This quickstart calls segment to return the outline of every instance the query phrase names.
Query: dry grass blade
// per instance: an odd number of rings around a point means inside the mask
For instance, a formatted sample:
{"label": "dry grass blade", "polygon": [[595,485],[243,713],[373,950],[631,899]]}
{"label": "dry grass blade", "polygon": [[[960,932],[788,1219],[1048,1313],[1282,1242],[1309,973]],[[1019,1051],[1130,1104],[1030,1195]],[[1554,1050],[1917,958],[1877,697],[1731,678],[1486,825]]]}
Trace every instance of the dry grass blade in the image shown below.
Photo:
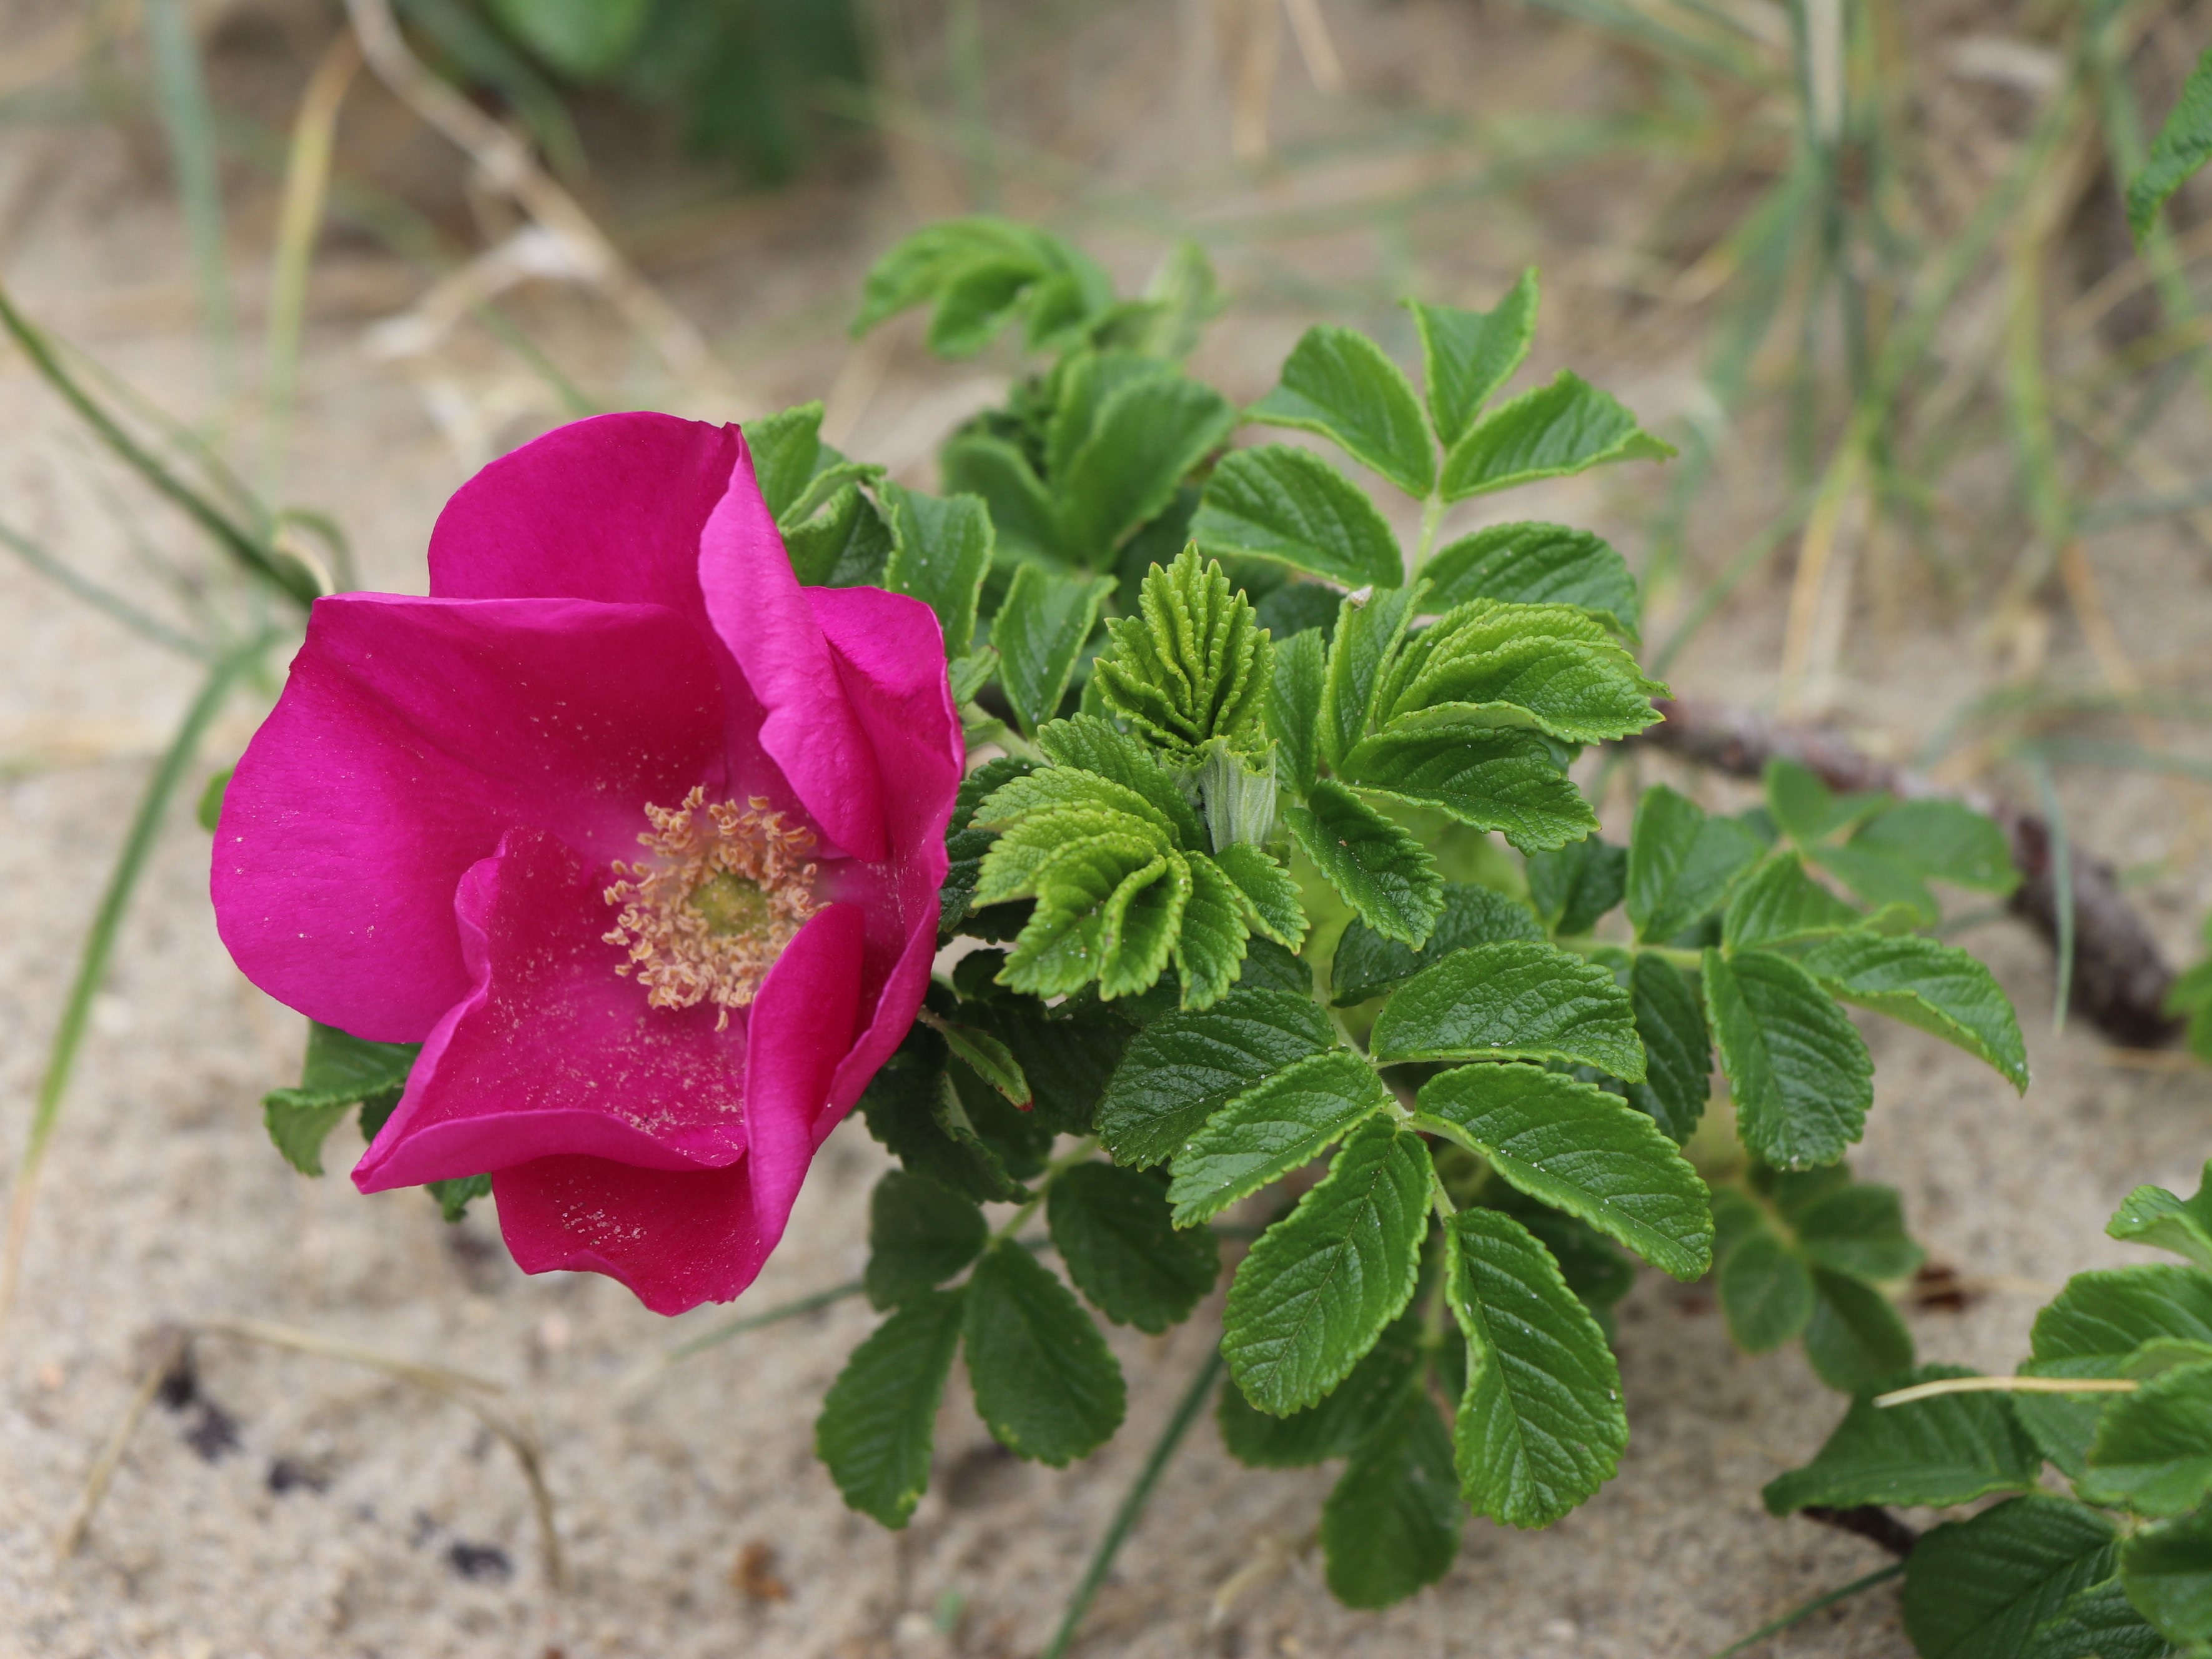
{"label": "dry grass blade", "polygon": [[1889,1408],[1939,1396],[1981,1392],[2027,1393],[2059,1395],[2136,1392],[2139,1383],[2130,1378],[2073,1378],[2027,1376],[1978,1376],[1938,1379],[1874,1396],[1873,1403],[1879,1408]]}

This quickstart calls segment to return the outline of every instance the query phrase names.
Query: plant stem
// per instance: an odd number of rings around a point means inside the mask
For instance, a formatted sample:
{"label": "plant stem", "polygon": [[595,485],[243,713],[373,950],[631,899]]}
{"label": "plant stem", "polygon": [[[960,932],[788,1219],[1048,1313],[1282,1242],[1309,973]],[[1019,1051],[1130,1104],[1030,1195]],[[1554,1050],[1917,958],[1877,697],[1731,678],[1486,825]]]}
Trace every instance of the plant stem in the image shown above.
{"label": "plant stem", "polygon": [[1556,937],[1553,942],[1559,948],[1592,957],[1604,951],[1620,950],[1656,957],[1676,967],[1692,970],[1700,969],[1704,952],[1696,949],[1644,943],[1625,945],[1614,941],[1602,940],[1589,935]]}
{"label": "plant stem", "polygon": [[1905,1563],[1898,1561],[1808,1602],[1712,1656],[1711,1659],[1730,1659],[1829,1606],[1900,1576],[1905,1570]]}
{"label": "plant stem", "polygon": [[1060,1659],[1069,1650],[1092,1602],[1164,1470],[1215,1387],[1224,1367],[1218,1345],[1209,1350],[1206,1359],[1182,1398],[1127,1494],[1117,1509],[1066,1608],[1059,1626],[1041,1659]]}
{"label": "plant stem", "polygon": [[1439,492],[1431,494],[1425,503],[1413,572],[1417,575],[1431,557],[1434,541],[1443,514],[1444,503]]}
{"label": "plant stem", "polygon": [[1008,1220],[991,1235],[991,1242],[994,1243],[1011,1238],[1044,1202],[1052,1182],[1066,1170],[1090,1160],[1098,1151],[1101,1144],[1096,1136],[1086,1137],[1066,1153],[1050,1161],[1038,1179],[1035,1194],[1023,1204]]}

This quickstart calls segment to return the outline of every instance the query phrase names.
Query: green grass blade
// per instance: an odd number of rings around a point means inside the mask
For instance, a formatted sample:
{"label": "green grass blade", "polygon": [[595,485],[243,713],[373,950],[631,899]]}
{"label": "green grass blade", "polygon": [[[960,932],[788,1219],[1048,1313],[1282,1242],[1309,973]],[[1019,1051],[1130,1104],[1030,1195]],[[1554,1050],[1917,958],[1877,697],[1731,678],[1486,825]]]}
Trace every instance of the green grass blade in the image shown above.
{"label": "green grass blade", "polygon": [[206,646],[82,574],[35,540],[0,522],[0,544],[14,552],[25,564],[147,640],[180,654],[204,660],[211,654]]}
{"label": "green grass blade", "polygon": [[214,361],[218,391],[228,396],[236,377],[235,328],[224,257],[224,224],[214,124],[185,0],[144,0],[143,16],[153,67],[156,100],[172,152],[179,197],[190,237],[196,281]]}
{"label": "green grass blade", "polygon": [[1830,1606],[1902,1575],[1905,1570],[1905,1562],[1896,1562],[1805,1603],[1772,1622],[1711,1656],[1711,1659],[1730,1659]]}

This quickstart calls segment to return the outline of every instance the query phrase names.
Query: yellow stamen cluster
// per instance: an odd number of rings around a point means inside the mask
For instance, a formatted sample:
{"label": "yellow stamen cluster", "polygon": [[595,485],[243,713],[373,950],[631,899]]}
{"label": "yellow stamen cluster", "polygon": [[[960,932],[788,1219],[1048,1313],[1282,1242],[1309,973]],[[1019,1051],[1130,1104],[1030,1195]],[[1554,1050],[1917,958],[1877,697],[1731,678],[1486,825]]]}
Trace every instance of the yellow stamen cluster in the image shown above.
{"label": "yellow stamen cluster", "polygon": [[618,879],[604,892],[608,904],[622,907],[605,941],[626,947],[629,960],[615,970],[619,975],[635,973],[653,1008],[683,1009],[711,1000],[720,1010],[716,1029],[726,1029],[730,1009],[749,1006],[775,962],[806,921],[820,908],[810,892],[817,866],[804,860],[816,839],[805,826],[787,826],[763,797],[751,797],[742,809],[734,800],[707,805],[702,787],[694,787],[678,808],[645,807],[652,829],[638,836],[651,859],[612,867]]}

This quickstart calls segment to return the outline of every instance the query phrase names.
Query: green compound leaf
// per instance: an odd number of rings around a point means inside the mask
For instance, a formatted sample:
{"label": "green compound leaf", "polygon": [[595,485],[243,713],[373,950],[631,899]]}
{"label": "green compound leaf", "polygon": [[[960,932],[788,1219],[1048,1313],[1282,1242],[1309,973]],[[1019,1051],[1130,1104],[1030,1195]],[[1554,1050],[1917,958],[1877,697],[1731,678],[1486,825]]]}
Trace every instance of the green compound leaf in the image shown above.
{"label": "green compound leaf", "polygon": [[1476,1513],[1522,1528],[1548,1526],[1591,1496],[1614,1473],[1629,1437],[1617,1365],[1596,1320],[1568,1286],[1553,1257],[1519,1222],[1494,1210],[1472,1209],[1460,1212],[1450,1223],[1447,1296],[1468,1344],[1468,1379],[1455,1433],[1462,1493]]}
{"label": "green compound leaf", "polygon": [[[2038,1315],[2032,1331],[2032,1358],[2020,1369],[2027,1375],[2075,1378],[2121,1376],[2136,1352],[2146,1344],[2162,1342],[2212,1342],[2212,1276],[2193,1267],[2160,1263],[2076,1274]],[[2014,1403],[2020,1417],[2051,1462],[2079,1484],[2090,1480],[2086,1461],[2105,1402],[2101,1398],[2022,1394]]]}
{"label": "green compound leaf", "polygon": [[2138,244],[2148,239],[2160,209],[2187,179],[2212,158],[2212,52],[2208,52],[2185,82],[2183,90],[2156,137],[2144,161],[2126,183],[2126,208],[2130,226]]}
{"label": "green compound leaf", "polygon": [[1986,966],[1961,948],[1915,935],[1882,936],[1854,933],[1818,945],[1802,959],[1804,968],[1835,995],[1943,1038],[1987,1062],[2024,1092],[2030,1079],[2027,1055],[2014,1009]]}
{"label": "green compound leaf", "polygon": [[306,1176],[321,1176],[320,1147],[337,1122],[356,1105],[362,1107],[365,1136],[371,1121],[380,1124],[398,1101],[421,1045],[374,1042],[357,1038],[335,1028],[310,1021],[300,1087],[271,1091],[264,1097],[264,1123],[272,1140],[287,1161]]}
{"label": "green compound leaf", "polygon": [[993,626],[991,639],[1000,657],[1000,679],[1023,731],[1032,735],[1056,713],[1066,693],[1082,647],[1096,625],[1101,606],[1116,586],[1112,577],[1091,579],[1057,576],[1036,565],[1025,563],[1017,569]]}
{"label": "green compound leaf", "polygon": [[1337,1045],[1337,1037],[1326,1013],[1307,996],[1278,989],[1237,988],[1206,1011],[1174,1013],[1147,1024],[1130,1043],[1098,1106],[1096,1131],[1119,1164],[1142,1169],[1170,1160],[1212,1115],[1261,1080]]}
{"label": "green compound leaf", "polygon": [[1646,1056],[1646,1079],[1628,1085],[1629,1103],[1650,1115],[1663,1133],[1678,1145],[1686,1144],[1702,1118],[1710,1097],[1713,1056],[1705,1015],[1698,994],[1687,977],[1664,959],[1644,952],[1637,956],[1631,971],[1629,990],[1637,1034]]}
{"label": "green compound leaf", "polygon": [[1377,690],[1401,648],[1407,628],[1427,588],[1418,582],[1409,587],[1376,590],[1364,599],[1347,598],[1340,606],[1323,684],[1318,725],[1321,757],[1338,766],[1370,729]]}
{"label": "green compound leaf", "polygon": [[1444,1135],[1487,1159],[1495,1173],[1517,1190],[1583,1220],[1680,1280],[1695,1280],[1712,1266],[1713,1223],[1705,1186],[1692,1166],[1650,1120],[1611,1092],[1535,1066],[1515,1064],[1462,1067],[1432,1079],[1420,1088],[1413,1121],[1419,1128]]}
{"label": "green compound leaf", "polygon": [[1629,653],[1583,612],[1560,605],[1513,605],[1480,598],[1458,605],[1409,639],[1376,691],[1374,718],[1388,731],[1431,727],[1533,726],[1570,742],[1591,743],[1632,735],[1661,719],[1650,700],[1668,688],[1643,676]]}
{"label": "green compound leaf", "polygon": [[1379,1608],[1396,1602],[1444,1577],[1456,1554],[1465,1519],[1455,1489],[1451,1437],[1417,1378],[1402,1383],[1387,1417],[1350,1455],[1348,1464],[1323,1504],[1320,1529],[1328,1586],[1341,1603],[1353,1608]]}
{"label": "green compound leaf", "polygon": [[1416,1382],[1419,1356],[1418,1321],[1409,1315],[1389,1328],[1346,1380],[1314,1407],[1281,1418],[1257,1411],[1237,1389],[1222,1389],[1216,1415],[1227,1450],[1241,1462],[1250,1468],[1300,1468],[1348,1455],[1384,1421],[1410,1382]]}
{"label": "green compound leaf", "polygon": [[1212,855],[1212,862],[1233,884],[1248,927],[1293,951],[1303,942],[1309,926],[1295,880],[1271,854],[1252,843],[1240,842],[1222,848]]}
{"label": "green compound leaf", "polygon": [[2166,1638],[2177,1642],[2201,1642],[2212,1638],[2212,1512],[2202,1511],[2148,1528],[2128,1539],[2119,1548],[2119,1580],[2130,1601]]}
{"label": "green compound leaf", "polygon": [[1710,1022],[1737,1109],[1739,1133],[1747,1147],[1780,1170],[1835,1162],[1859,1139],[1872,1098],[1872,1061],[1862,1037],[1819,982],[1793,962],[1759,951],[1730,958],[1710,948],[1704,954],[1702,978]]}
{"label": "green compound leaf", "polygon": [[1909,1277],[1919,1266],[1924,1254],[1905,1231],[1900,1196],[1888,1186],[1855,1182],[1824,1190],[1798,1204],[1784,1198],[1782,1206],[1804,1254],[1818,1266],[1864,1280],[1898,1280]]}
{"label": "green compound leaf", "polygon": [[1494,309],[1486,313],[1408,300],[1403,302],[1413,314],[1422,342],[1427,403],[1437,437],[1449,451],[1473,428],[1483,405],[1510,380],[1528,354],[1533,340],[1539,295],[1537,271],[1531,266]]}
{"label": "green compound leaf", "polygon": [[[1051,852],[1066,842],[1057,834],[1063,828],[1090,834],[1117,817],[1133,818],[1159,834],[1156,844],[1163,848],[1178,840],[1184,827],[1195,827],[1195,816],[1187,810],[1178,812],[1146,792],[1098,772],[1064,764],[1033,770],[1009,779],[979,802],[971,822],[976,828],[1006,830],[1021,824],[1021,834],[1009,843],[982,890],[998,896],[1013,893],[1021,872],[1036,869]],[[1070,815],[1064,822],[1038,815],[1064,811]]]}
{"label": "green compound leaf", "polygon": [[1901,1607],[1905,1630],[1923,1659],[2018,1659],[2034,1629],[2055,1616],[2075,1593],[2111,1576],[2114,1560],[2114,1533],[2109,1522],[2082,1505],[2049,1497],[2033,1496],[2009,1499],[1966,1521],[1947,1523],[1924,1534],[1907,1560]]}
{"label": "green compound leaf", "polygon": [[1194,550],[1186,550],[1167,570],[1155,565],[1139,587],[1139,616],[1109,621],[1109,647],[1093,663],[1093,683],[1109,711],[1170,751],[1193,757],[1209,738],[1221,736],[1237,745],[1256,735],[1273,678],[1271,645],[1243,593],[1233,589],[1218,562],[1202,562]]}
{"label": "green compound leaf", "polygon": [[1290,785],[1302,793],[1310,789],[1317,774],[1322,689],[1326,673],[1326,647],[1320,629],[1304,630],[1277,644],[1274,669],[1267,711],[1267,728],[1274,740]]}
{"label": "green compound leaf", "polygon": [[1718,1298],[1733,1341],[1747,1353],[1771,1352],[1804,1332],[1814,1314],[1816,1295],[1812,1272],[1803,1258],[1773,1231],[1761,1225],[1733,1243],[1723,1256],[1717,1278]]}
{"label": "green compound leaf", "polygon": [[1421,1139],[1383,1120],[1370,1120],[1354,1129],[1338,1152],[1328,1176],[1303,1196],[1294,1210],[1263,1233],[1238,1270],[1227,1298],[1221,1350],[1237,1385],[1255,1407],[1279,1416],[1312,1406],[1345,1378],[1413,1295],[1432,1172]]}
{"label": "green compound leaf", "polygon": [[981,1254],[988,1238],[988,1227],[976,1203],[932,1180],[902,1170],[890,1170],[878,1181],[871,1196],[869,1235],[870,1255],[863,1281],[868,1299],[878,1310],[887,1310],[929,1291],[963,1270]]}
{"label": "green compound leaf", "polygon": [[1435,479],[1435,453],[1419,402],[1407,377],[1370,338],[1352,330],[1321,324],[1307,330],[1286,360],[1279,386],[1245,412],[1248,421],[1310,430],[1330,438],[1351,455],[1414,497],[1428,496]]}
{"label": "green compound leaf", "polygon": [[970,495],[941,499],[888,483],[880,487],[890,512],[892,545],[884,569],[884,585],[892,591],[923,599],[936,613],[943,629],[948,656],[963,656],[971,647],[981,585],[990,568],[994,544],[992,519],[982,499]]}
{"label": "green compound leaf", "polygon": [[2120,1579],[2113,1577],[2068,1597],[2056,1617],[2035,1628],[2023,1659],[2163,1659],[2169,1650],[2166,1641],[2132,1605]]}
{"label": "green compound leaf", "polygon": [[1060,499],[1062,548],[1069,558],[1094,568],[1108,565],[1126,538],[1167,506],[1184,477],[1226,440],[1236,421],[1233,408],[1211,388],[1180,376],[1132,380],[1104,398],[1086,440],[1053,483]]}
{"label": "green compound leaf", "polygon": [[1176,1227],[1191,1228],[1318,1157],[1363,1120],[1390,1109],[1393,1098],[1368,1062],[1349,1049],[1339,1048],[1306,1059],[1255,1085],[1209,1119],[1176,1155],[1169,1196]]}
{"label": "green compound leaf", "polygon": [[1723,905],[1734,884],[1766,851],[1758,835],[1738,819],[1712,817],[1674,790],[1660,785],[1646,791],[1638,803],[1632,830],[1626,880],[1626,908],[1640,940],[1664,941],[1693,927]]}
{"label": "green compound leaf", "polygon": [[2106,1231],[2112,1237],[2162,1249],[2181,1255],[2199,1267],[2212,1268],[2212,1164],[2208,1164],[2196,1194],[2186,1201],[2154,1185],[2141,1186],[2130,1192],[2108,1224]]}
{"label": "green compound leaf", "polygon": [[1865,925],[1866,916],[1813,879],[1806,872],[1802,858],[1793,851],[1772,854],[1737,884],[1723,917],[1723,941],[1731,951],[1765,947],[1849,933]]}
{"label": "green compound leaf", "polygon": [[1218,1243],[1210,1230],[1177,1231],[1170,1221],[1165,1188],[1152,1175],[1100,1163],[1088,1163],[1064,1170],[1048,1191],[1047,1219],[1054,1245],[1074,1284],[1109,1319],[1157,1335],[1188,1317],[1214,1283],[1219,1267]]}
{"label": "green compound leaf", "polygon": [[1332,1006],[1351,1006],[1395,988],[1456,951],[1477,945],[1502,941],[1545,942],[1545,930],[1526,906],[1494,890],[1465,883],[1448,882],[1443,884],[1442,908],[1427,942],[1419,951],[1386,937],[1355,918],[1340,937],[1330,963]]}
{"label": "green compound leaf", "polygon": [[1893,1305],[1877,1291],[1855,1279],[1816,1268],[1813,1273],[1816,1301],[1803,1334],[1806,1357],[1823,1382],[1847,1395],[1871,1391],[1911,1368],[1914,1357],[1913,1340]]}
{"label": "green compound leaf", "polygon": [[1253,556],[1273,560],[1350,586],[1401,586],[1406,573],[1395,535],[1364,492],[1312,452],[1287,446],[1272,445],[1233,452],[1224,458],[1209,479],[1188,533],[1202,551],[1213,555]]}
{"label": "green compound leaf", "polygon": [[1645,1060],[1636,1033],[1630,997],[1605,966],[1546,944],[1510,941],[1477,945],[1455,952],[1400,988],[1378,1017],[1370,1040],[1375,1058],[1389,1064],[1419,1060],[1555,1059],[1587,1065],[1634,1082],[1645,1078]]}
{"label": "green compound leaf", "polygon": [[1183,857],[1190,878],[1190,893],[1174,944],[1172,956],[1181,989],[1181,1004],[1184,1008],[1204,1009],[1217,1002],[1238,980],[1249,945],[1249,906],[1241,890],[1214,860],[1199,853]]}
{"label": "green compound leaf", "polygon": [[1606,541],[1589,532],[1540,521],[1495,525],[1452,542],[1435,554],[1419,573],[1431,582],[1431,604],[1443,610],[1474,599],[1577,607],[1632,642],[1638,641],[1641,605],[1637,586],[1622,556]]}
{"label": "green compound leaf", "polygon": [[1198,814],[1147,745],[1093,715],[1079,714],[1042,726],[1035,735],[1037,747],[1054,764],[1095,774],[1138,794],[1148,803],[1158,820],[1170,829],[1179,845],[1190,849],[1205,845],[1204,829]]}
{"label": "green compound leaf", "polygon": [[[1128,994],[1147,988],[1165,968],[1189,889],[1188,866],[1154,827],[1127,817],[1056,812],[1034,815],[1005,833],[984,860],[977,903],[1033,895],[1038,902],[999,977],[1009,988],[1044,997],[1072,994],[1097,977],[1103,997]],[[1016,861],[1028,851],[1017,836],[1090,830],[1053,848],[1026,875],[1015,870]]]}
{"label": "green compound leaf", "polygon": [[1097,1449],[1119,1428],[1125,1413],[1126,1390],[1121,1370],[1094,1322],[1060,1281],[1018,1243],[1003,1240],[987,1251],[969,1279],[963,1338],[978,1413],[998,1442],[1021,1456],[1059,1468]]}
{"label": "green compound leaf", "polygon": [[[2021,1426],[2007,1395],[1996,1393],[1964,1393],[1933,1397],[1885,1409],[1875,1406],[1870,1396],[1857,1398],[1812,1462],[1769,1482],[1762,1495],[1768,1511],[1779,1516],[1808,1506],[1851,1507],[1865,1504],[1950,1505],[1994,1493],[2032,1490],[2040,1469],[2041,1455]],[[1884,1380],[1892,1386],[1973,1374],[1961,1366],[1930,1365]]]}
{"label": "green compound leaf", "polygon": [[1561,936],[1572,937],[1589,933],[1600,919],[1620,902],[1626,893],[1626,850],[1592,835],[1565,847],[1530,855],[1525,861],[1530,904],[1547,927]]}
{"label": "green compound leaf", "polygon": [[2186,1364],[2142,1380],[2136,1393],[2113,1396],[2105,1407],[2087,1458],[2100,1496],[2114,1495],[2139,1514],[2159,1516],[2176,1516],[2197,1507],[2212,1490],[2212,1364]]}
{"label": "green compound leaf", "polygon": [[1589,804],[1563,770],[1552,742],[1533,732],[1442,726],[1431,729],[1389,730],[1362,741],[1342,763],[1344,777],[1358,787],[1416,805],[1432,807],[1474,829],[1502,832],[1516,848],[1528,854],[1556,849],[1592,833],[1598,823]]}
{"label": "green compound leaf", "polygon": [[1443,883],[1432,857],[1418,839],[1336,781],[1320,779],[1309,792],[1304,806],[1285,806],[1280,816],[1293,842],[1368,926],[1386,936],[1415,946],[1426,940],[1441,910]]}
{"label": "green compound leaf", "polygon": [[1612,397],[1570,372],[1562,372],[1549,386],[1521,395],[1489,414],[1453,446],[1446,458],[1440,483],[1443,500],[1452,501],[1544,478],[1578,473],[1603,463],[1635,459],[1664,459],[1676,453],[1673,447],[1642,430],[1631,413]]}
{"label": "green compound leaf", "polygon": [[951,440],[939,454],[942,486],[948,494],[971,494],[985,501],[994,525],[995,545],[1000,556],[1043,561],[1063,568],[1070,562],[1061,545],[1061,533],[1054,500],[1020,448],[1006,440],[978,433],[964,433]]}
{"label": "green compound leaf", "polygon": [[1892,860],[1922,878],[2002,896],[2010,893],[2021,880],[2004,831],[1989,817],[1959,803],[1937,799],[1908,801],[1886,809],[1863,824],[1851,837],[1850,848]]}
{"label": "green compound leaf", "polygon": [[962,1330],[964,1291],[922,1291],[904,1304],[857,1348],[827,1393],[816,1427],[815,1449],[850,1507],[894,1529],[904,1527],[927,1487],[930,1473],[935,1419]]}

